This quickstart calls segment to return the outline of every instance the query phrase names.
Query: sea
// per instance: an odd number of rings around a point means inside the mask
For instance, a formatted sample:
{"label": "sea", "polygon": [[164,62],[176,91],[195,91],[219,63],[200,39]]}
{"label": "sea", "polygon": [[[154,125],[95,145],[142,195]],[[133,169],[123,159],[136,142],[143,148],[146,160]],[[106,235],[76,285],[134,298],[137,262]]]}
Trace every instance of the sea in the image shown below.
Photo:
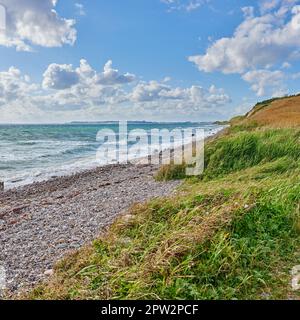
{"label": "sea", "polygon": [[[57,124],[48,124],[0,125],[0,181],[4,182],[6,190],[12,188],[29,184],[33,182],[41,181],[50,179],[54,177],[66,175],[99,166],[108,164],[107,161],[102,163],[97,152],[104,142],[97,139],[97,133],[101,130],[107,130],[116,135],[118,142],[119,122],[102,122],[100,123],[79,123]],[[179,129],[183,131],[187,129],[203,129],[206,137],[215,134],[224,127],[213,123],[205,122],[192,122],[174,123],[142,122],[129,122],[127,125],[129,133],[133,130],[145,130],[150,135],[153,129],[166,129],[170,131],[175,129]],[[191,142],[192,137],[188,137],[186,140],[174,141],[174,146]],[[145,151],[139,153],[140,158],[149,154],[149,148],[140,149]],[[155,150],[161,150],[161,140]],[[112,159],[112,163],[120,160]],[[139,144],[143,143],[140,139]]]}

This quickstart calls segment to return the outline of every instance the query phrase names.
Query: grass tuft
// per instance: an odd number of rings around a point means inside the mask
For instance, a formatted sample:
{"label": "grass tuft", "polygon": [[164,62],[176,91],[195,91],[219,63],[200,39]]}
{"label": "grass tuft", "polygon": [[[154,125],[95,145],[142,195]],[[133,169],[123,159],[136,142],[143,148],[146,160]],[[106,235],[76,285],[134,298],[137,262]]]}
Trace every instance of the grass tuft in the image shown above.
{"label": "grass tuft", "polygon": [[178,180],[183,179],[186,177],[186,165],[184,164],[179,165],[173,164],[169,165],[162,165],[156,174],[154,178],[158,181]]}

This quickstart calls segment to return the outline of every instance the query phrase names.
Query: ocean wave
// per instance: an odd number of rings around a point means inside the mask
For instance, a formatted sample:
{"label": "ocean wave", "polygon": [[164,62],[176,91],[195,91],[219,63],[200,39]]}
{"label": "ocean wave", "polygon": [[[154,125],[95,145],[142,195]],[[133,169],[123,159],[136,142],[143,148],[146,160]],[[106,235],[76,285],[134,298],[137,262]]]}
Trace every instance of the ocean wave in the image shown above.
{"label": "ocean wave", "polygon": [[[61,134],[63,140],[52,139],[54,129],[52,129],[47,140],[47,132],[44,133],[43,139],[40,139],[40,131],[37,135],[36,139],[32,139],[33,133],[31,132],[30,139],[26,140],[25,139],[13,142],[2,140],[0,146],[0,180],[4,181],[7,188],[24,185],[37,181],[47,180],[54,176],[61,176],[69,174],[71,172],[76,172],[102,165],[109,164],[102,159],[96,158],[97,151],[101,144],[96,141],[97,128],[94,128],[94,135],[90,131],[87,135],[84,131],[76,132],[69,132],[66,134]],[[140,152],[131,153],[128,158],[131,160],[161,151],[170,147],[169,143],[165,144],[160,141],[150,147],[139,144],[141,148]],[[205,135],[209,136],[219,131],[223,127],[211,125],[197,126],[192,129],[205,129]],[[170,130],[177,129],[181,130],[189,128],[184,126],[176,127],[175,123],[171,128],[169,124],[166,129]],[[121,162],[127,159],[127,154],[120,153],[118,161]],[[182,141],[177,139],[171,146],[176,147],[182,145]],[[135,148],[135,141],[128,143],[128,149]],[[191,142],[191,137],[187,137],[183,143],[187,144]],[[118,160],[111,156],[111,163],[116,163]],[[126,145],[127,141],[122,139],[120,146]],[[67,137],[72,137],[72,140],[67,140]],[[151,129],[146,132],[150,133]],[[68,130],[67,126],[64,130]]]}

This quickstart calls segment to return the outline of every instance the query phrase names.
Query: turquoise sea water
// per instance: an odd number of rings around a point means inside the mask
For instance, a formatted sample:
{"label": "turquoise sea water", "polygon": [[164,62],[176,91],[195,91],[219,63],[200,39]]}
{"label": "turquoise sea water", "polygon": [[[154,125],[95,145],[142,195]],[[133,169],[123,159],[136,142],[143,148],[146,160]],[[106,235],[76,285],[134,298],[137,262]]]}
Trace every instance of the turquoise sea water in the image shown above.
{"label": "turquoise sea water", "polygon": [[[96,152],[100,145],[96,140],[97,132],[102,129],[111,129],[118,134],[118,123],[78,124],[52,125],[0,125],[0,180],[5,182],[6,189],[7,188],[28,184],[34,181],[41,181],[56,176],[64,175],[70,173],[94,167],[101,164],[96,159]],[[206,136],[213,134],[222,128],[211,123],[128,123],[128,131],[135,129],[143,129],[148,132],[155,128],[172,130],[176,128],[184,129],[187,128],[204,128]]]}

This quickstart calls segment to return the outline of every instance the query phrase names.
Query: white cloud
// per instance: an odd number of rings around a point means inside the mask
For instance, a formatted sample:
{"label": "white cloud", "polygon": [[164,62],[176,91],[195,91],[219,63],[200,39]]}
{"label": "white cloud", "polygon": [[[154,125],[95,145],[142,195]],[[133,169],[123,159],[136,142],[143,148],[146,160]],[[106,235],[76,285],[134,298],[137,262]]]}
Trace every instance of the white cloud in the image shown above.
{"label": "white cloud", "polygon": [[192,1],[186,5],[186,10],[188,11],[192,11],[197,9],[203,5],[203,1],[195,0],[193,1]]}
{"label": "white cloud", "polygon": [[230,97],[226,94],[225,94],[223,89],[218,89],[214,86],[212,86],[208,89],[204,89],[203,87],[193,85],[189,88],[182,88],[178,87],[174,88],[164,83],[160,83],[156,81],[151,81],[149,82],[142,82],[137,85],[132,91],[130,98],[133,102],[150,102],[154,101],[167,102],[172,105],[176,104],[181,106],[185,105],[186,108],[191,108],[199,110],[208,108],[213,109],[219,106],[225,105],[231,101]]}
{"label": "white cloud", "polygon": [[260,97],[265,96],[270,94],[273,96],[281,96],[287,93],[286,89],[284,86],[283,81],[285,77],[284,73],[280,71],[260,70],[254,70],[248,72],[242,76],[243,80],[251,84],[251,89]]}
{"label": "white cloud", "polygon": [[166,83],[172,80],[171,77],[167,76],[165,78],[164,76],[163,82]]}
{"label": "white cloud", "polygon": [[12,121],[31,122],[68,121],[72,120],[113,118],[118,119],[163,119],[176,120],[183,119],[190,120],[201,119],[202,116],[211,117],[222,112],[222,107],[230,102],[230,98],[224,91],[213,86],[207,89],[197,86],[192,86],[188,88],[171,86],[165,78],[161,82],[155,81],[146,82],[137,80],[129,85],[136,77],[128,73],[123,74],[112,68],[111,60],[105,64],[104,71],[100,72],[95,71],[86,60],[81,60],[79,67],[75,68],[71,65],[65,64],[51,64],[45,71],[42,84],[32,83],[28,76],[22,74],[20,70],[12,67],[7,71],[0,72],[0,122]]}
{"label": "white cloud", "polygon": [[129,83],[135,80],[135,75],[129,73],[121,74],[120,74],[118,70],[112,68],[112,61],[110,60],[105,64],[103,73],[98,76],[98,83],[106,85],[112,85]]}
{"label": "white cloud", "polygon": [[266,12],[274,9],[279,5],[280,1],[281,0],[260,0],[259,3],[260,10],[263,14],[264,13]]}
{"label": "white cloud", "polygon": [[86,14],[85,9],[83,5],[84,4],[79,3],[75,3],[75,7],[78,15],[83,16],[87,15]]}
{"label": "white cloud", "polygon": [[286,13],[289,9],[299,2],[298,0],[260,0],[259,3],[260,12],[263,14],[277,9],[276,15],[281,16],[281,15]]}
{"label": "white cloud", "polygon": [[252,68],[265,68],[271,65],[275,65],[284,61],[289,61],[299,56],[300,38],[300,6],[293,6],[289,15],[278,16],[278,11],[255,17],[249,8],[243,11],[247,13],[245,19],[236,29],[232,37],[222,38],[216,41],[209,47],[204,55],[198,55],[189,57],[189,61],[194,62],[201,71],[209,72],[220,71],[226,74],[231,73],[243,73]]}
{"label": "white cloud", "polygon": [[21,71],[15,67],[11,67],[6,71],[0,72],[0,106],[6,104],[10,103],[19,99],[22,99],[29,95],[40,87],[38,85],[32,84],[28,75],[22,75]]}
{"label": "white cloud", "polygon": [[163,95],[167,96],[170,90],[169,86],[163,83],[160,83],[156,81],[150,81],[149,83],[143,82],[139,83],[133,90],[131,96],[132,100],[136,102],[140,102],[151,101],[160,99]]}
{"label": "white cloud", "polygon": [[254,15],[254,7],[250,6],[246,6],[248,7],[242,7],[241,9],[244,14],[244,17],[247,18],[252,18]]}
{"label": "white cloud", "polygon": [[79,81],[79,74],[75,71],[73,70],[72,65],[63,65],[55,64],[56,63],[49,65],[49,66],[43,75],[43,87],[47,89],[56,89],[60,90],[64,89],[69,88],[78,83]]}
{"label": "white cloud", "polygon": [[[43,86],[46,88],[56,89],[51,94],[50,100],[56,109],[60,109],[63,106],[68,109],[82,109],[93,106],[100,106],[106,104],[119,104],[127,100],[127,94],[122,88],[122,86],[131,82],[136,78],[130,73],[120,74],[118,70],[112,69],[112,63],[110,60],[105,64],[103,72],[98,72],[92,68],[86,60],[82,59],[79,67],[75,69],[70,65],[55,65],[55,69],[52,64],[48,68],[44,74]],[[53,67],[55,71],[53,73]]]}
{"label": "white cloud", "polygon": [[183,10],[189,12],[193,11],[199,8],[210,1],[211,0],[162,0],[160,1],[168,6],[168,11],[174,11]]}
{"label": "white cloud", "polygon": [[61,90],[70,88],[76,85],[80,86],[80,87],[101,85],[104,86],[113,86],[120,85],[132,82],[135,80],[135,75],[128,73],[120,74],[118,70],[112,68],[112,61],[110,60],[105,64],[103,72],[99,73],[97,71],[93,70],[86,60],[82,59],[78,68],[74,69],[72,65],[65,65],[53,64],[49,65],[47,69],[43,75],[43,87],[47,89],[54,89]]}
{"label": "white cloud", "polygon": [[1,4],[5,6],[6,10],[6,31],[0,31],[0,45],[8,47],[16,47],[17,50],[22,51],[28,51],[32,50],[32,45],[37,45],[45,47],[59,47],[65,44],[73,45],[76,40],[76,31],[74,27],[75,20],[62,18],[55,10],[57,0],[1,0]]}

